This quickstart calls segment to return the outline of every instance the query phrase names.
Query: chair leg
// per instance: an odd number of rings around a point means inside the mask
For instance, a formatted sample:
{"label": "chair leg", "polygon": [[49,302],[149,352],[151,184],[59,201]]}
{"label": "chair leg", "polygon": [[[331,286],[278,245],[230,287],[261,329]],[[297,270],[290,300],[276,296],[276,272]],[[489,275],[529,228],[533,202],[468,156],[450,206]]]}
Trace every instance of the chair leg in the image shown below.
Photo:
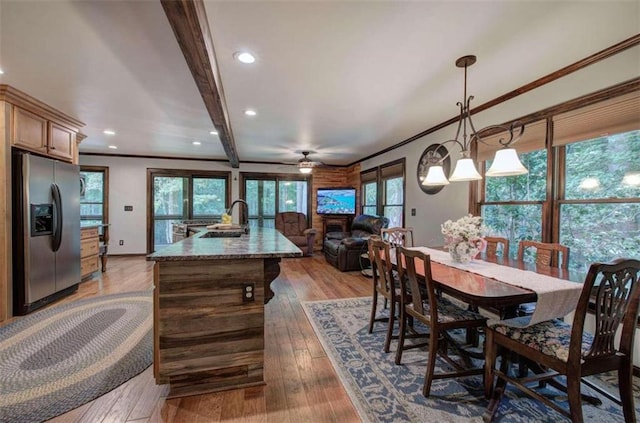
{"label": "chair leg", "polygon": [[407,323],[407,317],[404,309],[401,305],[400,314],[399,336],[395,359],[395,364],[400,366],[401,362],[404,345],[406,327]]}
{"label": "chair leg", "polygon": [[430,395],[430,391],[432,383],[435,366],[435,363],[438,349],[439,339],[440,337],[438,333],[430,333],[429,348],[426,372],[425,373],[425,380],[423,388],[423,394],[426,398]]}
{"label": "chair leg", "polygon": [[567,374],[567,390],[569,406],[569,410],[571,415],[572,422],[577,423],[583,423],[582,405],[582,400],[580,392],[580,378],[576,375]]}
{"label": "chair leg", "polygon": [[375,319],[377,306],[378,298],[378,293],[374,284],[373,291],[373,299],[371,312],[369,324],[369,328],[368,332],[371,334],[373,331],[373,327]]}
{"label": "chair leg", "polygon": [[390,352],[390,345],[393,334],[393,328],[395,321],[395,315],[396,301],[390,301],[389,319],[387,332],[384,349],[385,354]]}
{"label": "chair leg", "polygon": [[618,371],[619,387],[620,399],[622,403],[624,417],[625,422],[634,423],[637,421],[635,412],[632,382],[632,373],[631,366],[622,366]]}

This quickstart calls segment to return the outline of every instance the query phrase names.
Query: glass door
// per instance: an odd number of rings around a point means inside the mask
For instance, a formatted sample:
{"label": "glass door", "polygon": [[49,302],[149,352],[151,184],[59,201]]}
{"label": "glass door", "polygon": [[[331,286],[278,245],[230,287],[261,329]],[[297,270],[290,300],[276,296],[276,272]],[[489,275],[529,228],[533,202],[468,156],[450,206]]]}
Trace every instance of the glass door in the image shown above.
{"label": "glass door", "polygon": [[153,176],[153,233],[154,237],[153,250],[156,251],[160,248],[172,243],[173,224],[178,223],[188,219],[189,213],[189,178],[180,176]]}
{"label": "glass door", "polygon": [[310,201],[308,190],[310,183],[308,179],[301,179],[296,175],[285,175],[277,174],[271,175],[241,174],[243,182],[241,197],[245,198],[249,206],[249,227],[266,227],[271,228],[275,227],[275,215],[280,212],[292,211],[304,213],[309,219]]}

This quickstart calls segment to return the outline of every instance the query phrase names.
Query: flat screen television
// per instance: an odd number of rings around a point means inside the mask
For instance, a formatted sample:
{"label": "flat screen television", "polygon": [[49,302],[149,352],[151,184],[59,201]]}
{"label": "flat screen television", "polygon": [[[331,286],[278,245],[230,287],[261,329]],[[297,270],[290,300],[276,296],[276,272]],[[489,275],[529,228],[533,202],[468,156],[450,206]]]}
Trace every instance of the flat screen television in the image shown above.
{"label": "flat screen television", "polygon": [[356,188],[319,188],[317,191],[317,214],[324,215],[354,215],[356,212]]}

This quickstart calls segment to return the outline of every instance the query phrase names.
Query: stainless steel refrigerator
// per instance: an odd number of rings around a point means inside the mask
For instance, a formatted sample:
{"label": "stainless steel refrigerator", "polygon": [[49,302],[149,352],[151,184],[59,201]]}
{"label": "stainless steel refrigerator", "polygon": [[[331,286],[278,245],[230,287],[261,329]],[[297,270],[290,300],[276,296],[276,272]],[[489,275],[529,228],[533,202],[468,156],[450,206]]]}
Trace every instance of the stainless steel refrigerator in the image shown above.
{"label": "stainless steel refrigerator", "polygon": [[23,315],[76,290],[81,279],[80,270],[80,187],[79,166],[45,158],[15,150],[12,154],[12,169],[13,273],[14,315]]}

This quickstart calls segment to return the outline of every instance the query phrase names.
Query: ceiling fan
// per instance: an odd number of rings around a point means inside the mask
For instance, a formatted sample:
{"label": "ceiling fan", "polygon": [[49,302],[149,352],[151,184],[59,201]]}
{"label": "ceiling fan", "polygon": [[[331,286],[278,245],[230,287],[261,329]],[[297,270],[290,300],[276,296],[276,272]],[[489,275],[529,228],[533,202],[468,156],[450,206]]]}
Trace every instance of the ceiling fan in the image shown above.
{"label": "ceiling fan", "polygon": [[307,174],[311,173],[314,167],[332,167],[320,161],[315,161],[308,157],[312,152],[310,151],[301,151],[300,153],[304,156],[298,160],[297,163],[284,163],[287,164],[295,164],[297,167],[300,173]]}

